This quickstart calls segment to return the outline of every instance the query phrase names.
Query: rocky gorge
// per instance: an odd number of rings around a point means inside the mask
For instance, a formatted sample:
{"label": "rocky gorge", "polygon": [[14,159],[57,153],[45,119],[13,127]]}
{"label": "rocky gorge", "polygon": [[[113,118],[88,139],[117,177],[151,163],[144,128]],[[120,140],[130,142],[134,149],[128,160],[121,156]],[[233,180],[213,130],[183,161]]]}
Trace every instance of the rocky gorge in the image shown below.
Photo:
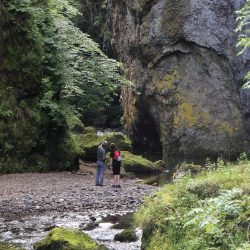
{"label": "rocky gorge", "polygon": [[249,126],[248,122],[249,104],[248,90],[241,90],[243,83],[243,77],[250,68],[249,63],[250,57],[249,52],[237,57],[235,23],[236,16],[235,11],[240,9],[244,5],[245,0],[229,1],[224,0],[214,1],[206,0],[198,1],[190,0],[186,1],[162,0],[146,0],[130,1],[113,0],[109,1],[97,1],[94,12],[106,12],[110,46],[118,60],[124,63],[127,77],[135,83],[136,91],[128,87],[123,90],[122,102],[124,109],[124,120],[134,139],[135,148],[142,152],[152,152],[162,151],[166,162],[174,157],[191,158],[217,157],[223,155],[229,158],[243,151],[248,149],[248,138]]}
{"label": "rocky gorge", "polygon": [[[0,4],[0,104],[0,250],[27,249],[43,250],[82,249],[90,250],[189,249],[249,249],[249,173],[250,91],[244,87],[244,77],[248,71],[250,80],[250,55],[247,50],[238,55],[240,48],[236,46],[239,36],[236,32],[238,10],[245,4],[250,9],[250,0],[94,0],[24,0],[2,0]],[[111,165],[110,156],[113,142],[122,158],[121,171],[121,189],[112,183],[112,170],[106,170],[104,187],[95,185],[96,155],[98,146],[106,143],[107,157],[102,157],[107,166]]]}

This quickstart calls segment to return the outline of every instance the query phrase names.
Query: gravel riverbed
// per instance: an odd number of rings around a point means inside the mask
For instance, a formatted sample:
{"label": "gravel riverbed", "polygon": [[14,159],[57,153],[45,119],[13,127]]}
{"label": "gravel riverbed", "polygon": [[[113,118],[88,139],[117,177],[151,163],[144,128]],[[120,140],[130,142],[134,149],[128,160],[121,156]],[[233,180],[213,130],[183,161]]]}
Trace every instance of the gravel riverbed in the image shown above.
{"label": "gravel riverbed", "polygon": [[70,172],[52,173],[9,174],[0,176],[0,218],[10,218],[54,211],[61,212],[70,211],[81,212],[89,210],[108,210],[113,213],[123,210],[133,210],[143,202],[144,196],[151,194],[156,188],[148,185],[139,184],[137,179],[122,179],[121,183],[122,189],[115,189],[111,187],[112,182],[110,171],[106,175],[105,186],[101,187],[95,185],[94,171],[80,174],[74,174]]}
{"label": "gravel riverbed", "polygon": [[[87,232],[92,238],[106,245],[110,249],[140,249],[140,240],[134,243],[124,244],[113,241],[114,234],[121,231],[123,227],[119,229],[112,229],[112,225],[117,224],[113,220],[117,220],[121,215],[135,211],[137,207],[143,203],[144,197],[153,193],[158,188],[148,185],[140,184],[139,179],[123,178],[121,181],[122,188],[118,189],[112,188],[112,174],[110,170],[106,171],[105,185],[103,187],[95,186],[95,171],[94,164],[90,165],[86,164],[76,173],[67,172],[53,173],[32,173],[0,175],[0,241],[5,240],[16,243],[19,243],[27,249],[32,249],[32,244],[44,237],[49,230],[56,226],[77,228]],[[92,225],[93,217],[98,223],[89,231],[88,227]],[[112,220],[102,220],[107,216]]]}

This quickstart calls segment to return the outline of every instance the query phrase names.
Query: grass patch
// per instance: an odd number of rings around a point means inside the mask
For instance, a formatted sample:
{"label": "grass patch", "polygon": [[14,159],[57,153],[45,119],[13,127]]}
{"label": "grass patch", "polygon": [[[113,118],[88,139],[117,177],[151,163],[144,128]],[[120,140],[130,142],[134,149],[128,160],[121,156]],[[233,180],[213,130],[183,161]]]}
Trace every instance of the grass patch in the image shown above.
{"label": "grass patch", "polygon": [[249,188],[250,190],[250,161],[244,161],[235,165],[229,164],[216,170],[210,171],[204,171],[195,176],[187,175],[173,184],[166,185],[153,197],[148,198],[145,204],[135,216],[136,223],[143,228],[143,242],[142,249],[155,249],[176,250],[187,249],[191,250],[216,249],[220,250],[233,249],[250,249],[243,247],[247,246],[247,236],[249,227],[250,207]]}

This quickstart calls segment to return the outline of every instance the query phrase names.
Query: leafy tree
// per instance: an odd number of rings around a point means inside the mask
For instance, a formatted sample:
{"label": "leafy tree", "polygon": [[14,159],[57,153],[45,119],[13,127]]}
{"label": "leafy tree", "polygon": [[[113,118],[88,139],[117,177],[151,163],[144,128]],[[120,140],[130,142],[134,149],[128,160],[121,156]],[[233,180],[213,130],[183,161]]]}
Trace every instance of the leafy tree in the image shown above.
{"label": "leafy tree", "polygon": [[[243,53],[250,48],[250,0],[246,0],[246,2],[244,6],[241,10],[237,12],[238,16],[237,19],[237,23],[238,23],[236,31],[240,33],[237,46],[240,50],[239,54],[241,54]],[[245,77],[246,81],[245,87],[249,88],[250,86],[250,70],[246,75]]]}
{"label": "leafy tree", "polygon": [[77,165],[77,151],[71,138],[70,129],[73,123],[81,123],[77,116],[84,120],[88,118],[105,116],[122,84],[126,82],[121,75],[121,66],[116,62],[107,58],[87,35],[82,33],[73,23],[75,16],[81,13],[73,6],[74,1],[66,0],[2,0],[0,4],[1,18],[1,30],[3,34],[1,41],[0,54],[2,59],[0,65],[0,155],[0,172],[9,172],[45,169],[67,169]]}
{"label": "leafy tree", "polygon": [[114,104],[114,100],[117,100],[121,85],[126,83],[125,79],[121,76],[122,71],[120,64],[114,60],[108,58],[102,53],[97,44],[92,41],[89,36],[81,32],[74,24],[73,19],[81,13],[68,1],[64,0],[65,1],[51,1],[49,5],[53,13],[57,32],[54,38],[57,43],[57,48],[60,55],[63,55],[63,74],[65,85],[62,93],[62,97],[66,102],[70,104],[73,109],[87,125],[104,125],[110,116],[110,112],[115,113],[116,117],[112,119],[120,120],[121,115],[121,111],[111,111]]}

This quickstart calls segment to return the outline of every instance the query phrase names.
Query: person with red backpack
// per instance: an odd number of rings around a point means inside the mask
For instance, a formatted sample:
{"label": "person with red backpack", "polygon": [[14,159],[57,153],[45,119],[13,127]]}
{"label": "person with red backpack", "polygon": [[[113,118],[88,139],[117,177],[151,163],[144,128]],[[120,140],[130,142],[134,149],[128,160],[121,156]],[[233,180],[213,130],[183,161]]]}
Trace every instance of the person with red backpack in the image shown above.
{"label": "person with red backpack", "polygon": [[114,143],[112,143],[111,146],[111,150],[110,157],[112,161],[112,167],[114,179],[113,177],[113,183],[112,187],[121,188],[120,181],[120,176],[121,160],[122,160],[120,151],[117,149]]}

